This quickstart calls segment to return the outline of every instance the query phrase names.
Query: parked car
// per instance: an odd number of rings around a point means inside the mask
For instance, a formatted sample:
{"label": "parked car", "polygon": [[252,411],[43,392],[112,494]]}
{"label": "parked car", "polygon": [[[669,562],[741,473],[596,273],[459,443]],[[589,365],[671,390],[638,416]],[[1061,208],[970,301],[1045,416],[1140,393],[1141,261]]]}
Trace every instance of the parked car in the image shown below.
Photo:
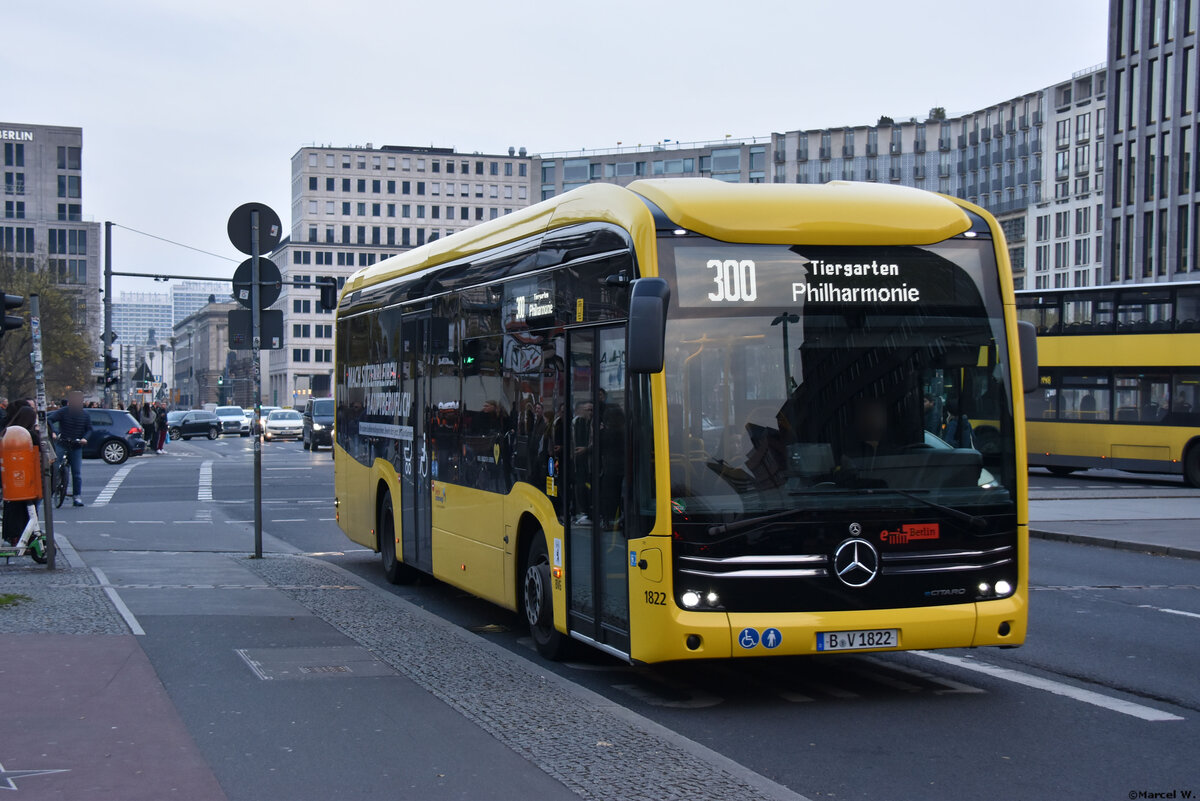
{"label": "parked car", "polygon": [[239,434],[243,437],[249,437],[251,428],[242,407],[232,406],[220,406],[214,411],[222,424],[222,434]]}
{"label": "parked car", "polygon": [[143,455],[146,446],[143,429],[133,416],[124,410],[89,408],[87,411],[91,419],[93,433],[87,437],[88,443],[83,448],[82,454],[84,458],[100,458],[109,464],[115,465],[123,463],[130,456]]}
{"label": "parked car", "polygon": [[264,424],[264,439],[268,441],[280,439],[302,439],[303,421],[302,416],[299,412],[289,409],[278,409],[270,413]]}
{"label": "parked car", "polygon": [[303,421],[303,432],[302,437],[304,449],[315,451],[322,445],[328,445],[332,447],[332,435],[335,409],[333,398],[309,398],[302,415]]}
{"label": "parked car", "polygon": [[[188,440],[195,436],[204,436],[211,440],[216,440],[222,433],[222,422],[214,412],[203,410],[192,410],[180,413],[168,413],[168,430],[171,440],[181,439]],[[170,414],[180,414],[173,422]]]}

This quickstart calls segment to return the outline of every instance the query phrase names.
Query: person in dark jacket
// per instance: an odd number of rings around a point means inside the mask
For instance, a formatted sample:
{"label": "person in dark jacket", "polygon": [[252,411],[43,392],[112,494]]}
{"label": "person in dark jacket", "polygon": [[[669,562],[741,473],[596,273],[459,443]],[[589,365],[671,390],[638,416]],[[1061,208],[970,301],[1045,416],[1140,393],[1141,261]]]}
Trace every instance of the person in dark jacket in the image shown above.
{"label": "person in dark jacket", "polygon": [[57,425],[56,448],[60,455],[66,454],[70,465],[72,480],[73,505],[77,507],[85,506],[81,498],[82,490],[82,449],[93,430],[90,416],[84,407],[83,392],[76,390],[69,394],[66,406],[50,414],[47,418],[50,423]]}

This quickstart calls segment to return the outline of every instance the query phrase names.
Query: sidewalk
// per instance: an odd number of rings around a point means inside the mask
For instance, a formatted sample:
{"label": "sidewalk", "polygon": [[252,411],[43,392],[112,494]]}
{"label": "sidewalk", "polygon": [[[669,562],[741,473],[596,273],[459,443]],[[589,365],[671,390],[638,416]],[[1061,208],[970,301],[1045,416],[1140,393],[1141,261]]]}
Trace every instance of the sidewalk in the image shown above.
{"label": "sidewalk", "polygon": [[1172,498],[1126,498],[1099,497],[1077,500],[1030,500],[1030,536],[1037,538],[1087,544],[1154,554],[1200,559],[1200,499],[1194,497]]}
{"label": "sidewalk", "polygon": [[28,798],[130,801],[172,798],[258,801],[345,798],[462,799],[645,799],[655,801],[686,789],[688,799],[802,798],[699,745],[324,561],[277,552],[260,561],[229,553],[107,549],[116,533],[91,525],[71,530],[54,573],[31,567],[0,567],[0,594],[18,592],[31,600],[0,609],[0,681],[23,690],[0,703],[0,790],[10,781]]}

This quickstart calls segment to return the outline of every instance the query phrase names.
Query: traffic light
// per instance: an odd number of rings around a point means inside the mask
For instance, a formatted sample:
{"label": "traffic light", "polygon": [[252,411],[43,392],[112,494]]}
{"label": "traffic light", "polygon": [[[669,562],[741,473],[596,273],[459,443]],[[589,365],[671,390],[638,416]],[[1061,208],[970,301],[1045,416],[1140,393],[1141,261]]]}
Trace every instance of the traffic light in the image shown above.
{"label": "traffic light", "polygon": [[315,282],[320,292],[320,298],[319,303],[322,309],[329,311],[335,309],[337,305],[337,283],[336,278],[329,276],[318,276]]}
{"label": "traffic light", "polygon": [[113,386],[119,382],[119,359],[111,354],[104,357],[105,371],[105,386]]}
{"label": "traffic light", "polygon": [[24,305],[25,299],[23,295],[12,295],[3,293],[4,314],[3,325],[0,329],[0,338],[5,331],[20,329],[24,324],[24,318],[19,315],[12,315],[8,314],[9,310],[14,310],[19,309]]}

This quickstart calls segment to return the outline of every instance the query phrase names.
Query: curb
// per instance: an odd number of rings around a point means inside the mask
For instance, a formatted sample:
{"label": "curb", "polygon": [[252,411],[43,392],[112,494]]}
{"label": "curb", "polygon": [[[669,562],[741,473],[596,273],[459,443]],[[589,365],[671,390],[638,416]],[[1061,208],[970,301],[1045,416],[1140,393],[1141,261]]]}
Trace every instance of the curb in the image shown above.
{"label": "curb", "polygon": [[1200,559],[1200,549],[1145,543],[1134,542],[1107,537],[1041,530],[1030,528],[1029,535],[1034,538],[1046,540],[1088,545],[1126,551],[1191,559]]}

